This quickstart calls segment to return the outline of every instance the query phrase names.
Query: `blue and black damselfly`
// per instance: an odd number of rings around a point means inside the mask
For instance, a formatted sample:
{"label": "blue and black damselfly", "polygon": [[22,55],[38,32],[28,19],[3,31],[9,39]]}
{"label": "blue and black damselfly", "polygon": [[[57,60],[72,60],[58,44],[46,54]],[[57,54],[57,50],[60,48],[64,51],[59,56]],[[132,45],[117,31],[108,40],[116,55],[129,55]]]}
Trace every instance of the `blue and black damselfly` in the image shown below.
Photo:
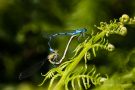
{"label": "blue and black damselfly", "polygon": [[[49,37],[48,46],[49,44],[49,49],[50,53],[47,58],[37,63],[31,67],[24,71],[20,73],[19,78],[20,80],[28,77],[31,76],[39,70],[45,63],[46,59],[48,59],[50,63],[55,64],[60,64],[63,60],[65,57],[67,51],[69,47],[69,45],[74,37],[77,36],[78,36],[79,39],[81,35],[82,36],[83,36],[87,30],[88,29],[82,28],[81,29],[77,29],[72,31],[67,32],[63,32],[51,34],[47,37]],[[58,37],[65,36],[70,36],[70,38],[67,44],[62,57],[59,61],[58,59],[58,55],[59,57],[58,51],[53,49],[51,46],[51,44],[50,44],[52,39],[55,38],[57,37],[55,36],[60,36]]]}

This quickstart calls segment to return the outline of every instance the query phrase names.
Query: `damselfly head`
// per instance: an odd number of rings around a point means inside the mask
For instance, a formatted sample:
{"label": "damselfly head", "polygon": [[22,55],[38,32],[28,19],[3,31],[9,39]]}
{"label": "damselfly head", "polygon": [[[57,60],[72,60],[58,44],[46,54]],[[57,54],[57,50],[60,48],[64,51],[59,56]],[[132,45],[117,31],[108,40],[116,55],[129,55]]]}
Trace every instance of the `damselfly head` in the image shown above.
{"label": "damselfly head", "polygon": [[82,28],[82,32],[86,32],[88,30],[86,28]]}

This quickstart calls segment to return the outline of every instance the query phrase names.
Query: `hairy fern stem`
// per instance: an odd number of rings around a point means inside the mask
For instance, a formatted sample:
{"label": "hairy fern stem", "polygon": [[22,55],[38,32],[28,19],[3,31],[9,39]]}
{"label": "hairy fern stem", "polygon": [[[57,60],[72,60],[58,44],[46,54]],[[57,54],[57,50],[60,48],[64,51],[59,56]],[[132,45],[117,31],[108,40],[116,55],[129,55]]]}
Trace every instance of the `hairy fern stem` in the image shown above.
{"label": "hairy fern stem", "polygon": [[56,85],[54,89],[55,90],[62,90],[62,88],[65,82],[66,77],[71,73],[69,72],[72,72],[81,60],[84,56],[87,51],[91,48],[92,41],[93,40],[93,44],[94,43],[97,42],[100,38],[105,37],[103,36],[107,33],[104,31],[103,30],[100,34],[96,35],[96,38],[95,36],[94,40],[92,39],[90,39],[85,45],[83,49],[78,56],[76,56],[73,60],[73,61],[66,69],[63,73],[64,73],[59,81]]}

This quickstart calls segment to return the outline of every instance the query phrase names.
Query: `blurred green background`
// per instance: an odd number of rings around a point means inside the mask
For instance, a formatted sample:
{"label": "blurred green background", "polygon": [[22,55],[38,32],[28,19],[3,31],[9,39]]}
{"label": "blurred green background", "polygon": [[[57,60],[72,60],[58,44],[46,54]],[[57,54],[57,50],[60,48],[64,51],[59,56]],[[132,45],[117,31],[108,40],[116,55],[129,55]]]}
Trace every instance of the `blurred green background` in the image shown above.
{"label": "blurred green background", "polygon": [[[73,30],[79,28],[87,28],[89,33],[95,29],[94,24],[98,26],[101,21],[109,22],[109,21],[114,19],[114,18],[118,19],[123,14],[127,14],[131,17],[135,16],[135,0],[0,0],[0,89],[3,90],[43,90],[42,86],[41,88],[36,86],[44,79],[40,75],[40,71],[45,73],[51,68],[51,64],[47,61],[43,68],[36,74],[30,77],[23,80],[19,80],[18,77],[19,73],[35,63],[40,61],[46,58],[49,53],[47,42],[48,42],[47,33],[62,32],[66,30]],[[99,73],[106,73],[111,76],[115,73],[119,73],[123,72],[127,70],[131,70],[135,65],[135,36],[135,28],[132,24],[132,26],[127,26],[128,32],[127,36],[123,37],[116,35],[114,35],[109,38],[110,42],[114,44],[117,49],[111,53],[103,52],[99,53],[98,57],[93,62],[89,64],[94,64],[97,66]],[[62,54],[68,39],[69,38],[59,38],[53,41],[52,47],[59,50],[61,54]],[[76,40],[74,40],[68,52],[72,51],[78,43]],[[73,57],[68,53],[67,57]]]}

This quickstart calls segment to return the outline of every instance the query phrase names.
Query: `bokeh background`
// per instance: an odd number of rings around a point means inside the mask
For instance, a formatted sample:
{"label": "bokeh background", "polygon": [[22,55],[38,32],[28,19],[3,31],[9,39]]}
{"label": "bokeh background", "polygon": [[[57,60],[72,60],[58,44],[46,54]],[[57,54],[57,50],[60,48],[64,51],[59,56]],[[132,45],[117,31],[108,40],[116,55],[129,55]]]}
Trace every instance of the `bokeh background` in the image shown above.
{"label": "bokeh background", "polygon": [[[37,73],[32,76],[22,80],[18,80],[19,73],[23,71],[28,69],[27,68],[35,63],[39,62],[46,58],[49,53],[49,48],[47,43],[48,39],[47,37],[48,33],[61,32],[68,30],[74,30],[80,28],[88,28],[88,33],[92,33],[90,32],[95,29],[94,25],[98,26],[101,21],[108,22],[114,18],[118,19],[123,14],[127,14],[131,17],[135,16],[135,0],[0,0],[0,89],[3,90],[43,90],[47,86],[41,87],[36,86],[44,79],[40,74],[42,72],[46,73],[49,69],[53,67],[47,60],[46,63]],[[97,70],[101,73],[106,73],[111,76],[115,73],[120,73],[126,70],[131,70],[135,65],[135,29],[134,25],[130,26],[131,25],[127,26],[128,32],[127,36],[123,37],[122,36],[114,35],[109,38],[110,42],[114,44],[116,48],[116,50],[110,53],[104,52],[100,52],[97,58],[92,62],[89,63],[97,65]],[[52,42],[52,47],[59,50],[61,55],[67,43],[68,37],[59,37]],[[67,57],[72,57],[69,52],[73,52],[72,51],[78,43],[76,38],[72,43],[72,48],[71,46],[68,52]]]}

